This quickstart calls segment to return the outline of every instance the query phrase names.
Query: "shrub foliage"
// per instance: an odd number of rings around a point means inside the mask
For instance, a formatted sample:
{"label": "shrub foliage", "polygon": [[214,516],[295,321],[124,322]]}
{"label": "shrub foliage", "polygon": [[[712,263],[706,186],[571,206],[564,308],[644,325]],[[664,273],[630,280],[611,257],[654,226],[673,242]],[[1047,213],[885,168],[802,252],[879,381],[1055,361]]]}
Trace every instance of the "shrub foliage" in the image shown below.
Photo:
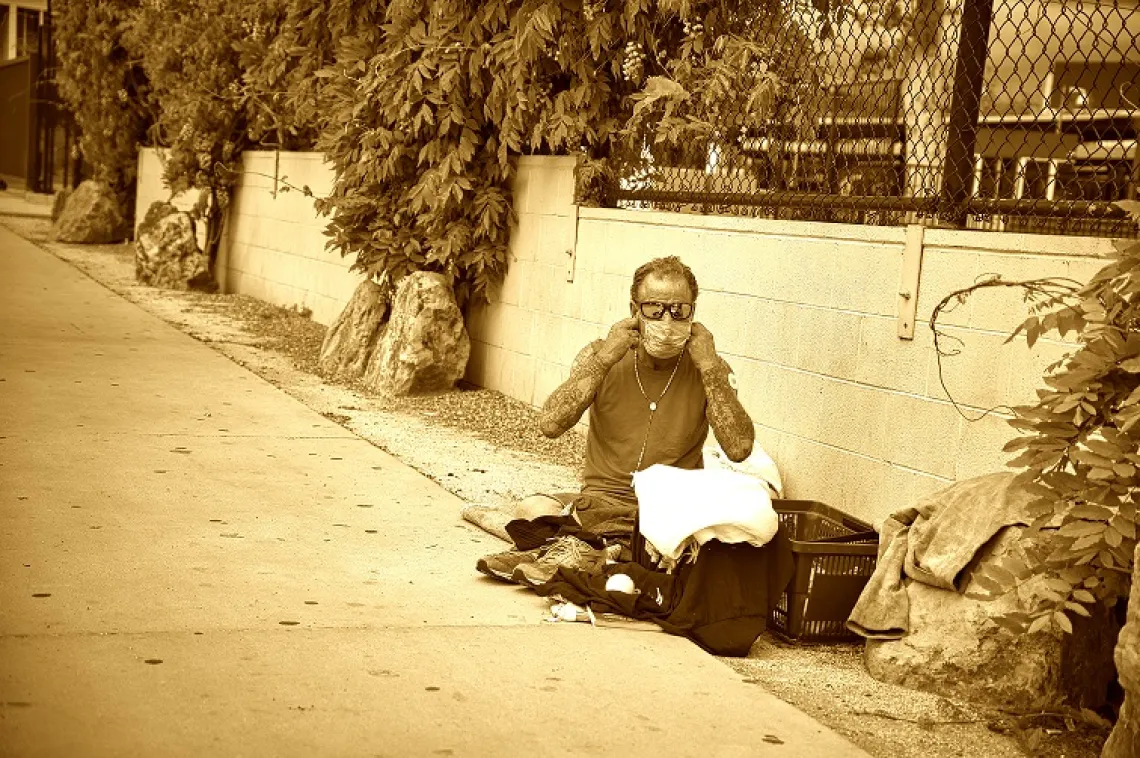
{"label": "shrub foliage", "polygon": [[[317,205],[329,218],[329,244],[355,257],[358,271],[395,281],[413,270],[433,270],[450,276],[460,300],[484,296],[505,274],[512,202],[509,189],[515,155],[536,151],[579,155],[583,159],[581,180],[589,195],[605,193],[614,161],[692,152],[700,163],[717,144],[729,144],[748,119],[725,130],[716,111],[722,102],[743,102],[757,123],[775,107],[796,107],[812,89],[811,65],[791,35],[774,33],[794,23],[777,0],[496,0],[476,3],[457,0],[141,0],[121,0],[113,14],[115,34],[78,35],[80,12],[66,34],[76,54],[64,67],[69,77],[100,55],[106,39],[118,40],[132,66],[144,72],[150,87],[135,105],[151,107],[151,141],[165,150],[165,179],[174,191],[193,187],[204,190],[202,211],[216,233],[240,168],[239,152],[250,147],[323,150],[335,171],[333,191]],[[110,152],[90,150],[89,160],[112,162]]]}
{"label": "shrub foliage", "polygon": [[143,141],[152,119],[146,75],[125,42],[139,0],[107,0],[95,4],[87,0],[61,0],[54,7],[54,23],[57,47],[57,67],[53,73],[60,95],[71,111],[80,130],[79,150],[87,163],[92,178],[107,183],[127,205],[134,186],[137,168],[137,145]]}
{"label": "shrub foliage", "polygon": [[[1062,336],[1075,332],[1077,347],[1048,369],[1035,404],[1014,408],[1016,416],[1010,423],[1022,433],[1005,446],[1007,451],[1021,451],[1008,465],[1024,469],[1019,477],[1036,495],[1031,507],[1036,520],[1023,535],[1032,549],[1029,562],[1010,555],[1001,565],[990,568],[983,580],[990,592],[1002,592],[1035,576],[1041,576],[1028,609],[1011,614],[1002,623],[1012,630],[1032,632],[1054,626],[1071,633],[1070,613],[1089,617],[1089,607],[1099,602],[1110,605],[1129,593],[1138,531],[1138,506],[1140,502],[1140,240],[1119,241],[1109,263],[1072,295],[1055,295],[1034,305],[1035,312],[1013,334],[1025,333],[1030,347],[1042,335],[1055,330]],[[1140,218],[1140,204],[1130,203],[1134,217]]]}

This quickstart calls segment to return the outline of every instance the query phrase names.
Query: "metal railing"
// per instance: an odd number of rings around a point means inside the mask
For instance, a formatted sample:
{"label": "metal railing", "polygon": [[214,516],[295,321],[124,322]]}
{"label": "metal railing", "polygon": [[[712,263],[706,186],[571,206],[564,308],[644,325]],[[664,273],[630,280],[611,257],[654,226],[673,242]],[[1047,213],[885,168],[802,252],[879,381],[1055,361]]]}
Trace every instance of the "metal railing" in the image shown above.
{"label": "metal railing", "polygon": [[871,224],[926,223],[958,227],[1104,236],[1136,236],[1137,228],[1112,201],[1136,198],[1140,184],[1140,11],[1135,0],[1076,2],[1037,0],[784,0],[770,9],[784,33],[809,40],[797,60],[780,60],[781,85],[791,96],[778,101],[767,120],[755,123],[722,103],[716,137],[680,152],[647,147],[616,162],[619,176],[607,197],[617,206]]}

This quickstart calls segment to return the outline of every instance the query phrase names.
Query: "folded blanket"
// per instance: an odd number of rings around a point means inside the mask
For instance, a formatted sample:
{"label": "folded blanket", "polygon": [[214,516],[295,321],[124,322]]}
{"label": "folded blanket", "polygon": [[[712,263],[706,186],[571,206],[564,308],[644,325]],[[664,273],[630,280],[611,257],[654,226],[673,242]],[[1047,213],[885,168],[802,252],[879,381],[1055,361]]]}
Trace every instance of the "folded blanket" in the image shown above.
{"label": "folded blanket", "polygon": [[1030,524],[1028,506],[1033,498],[1023,487],[1015,483],[1014,473],[1002,472],[961,481],[922,499],[915,508],[907,508],[892,515],[884,524],[880,534],[877,566],[848,618],[847,627],[857,634],[874,639],[899,639],[909,632],[909,602],[905,589],[910,580],[956,592],[961,574],[976,554],[1005,526]]}

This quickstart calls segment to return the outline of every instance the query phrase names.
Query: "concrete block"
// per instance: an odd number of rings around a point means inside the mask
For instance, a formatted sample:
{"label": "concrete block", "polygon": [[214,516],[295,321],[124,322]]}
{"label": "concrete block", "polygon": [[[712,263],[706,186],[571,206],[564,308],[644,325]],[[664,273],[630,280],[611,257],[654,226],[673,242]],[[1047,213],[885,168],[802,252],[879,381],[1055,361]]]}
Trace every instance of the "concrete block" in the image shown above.
{"label": "concrete block", "polygon": [[928,331],[918,330],[915,341],[900,340],[897,335],[896,319],[887,317],[865,316],[861,319],[855,365],[851,368],[848,378],[860,383],[916,394],[926,393],[928,365],[933,361],[933,350]]}
{"label": "concrete block", "polygon": [[795,372],[789,374],[789,411],[788,428],[803,436],[840,448],[865,455],[886,459],[890,446],[890,417],[888,411],[891,395],[881,390],[808,373]]}
{"label": "concrete block", "polygon": [[995,472],[1009,470],[1005,464],[1017,454],[1002,452],[1003,446],[1015,437],[1019,436],[1019,432],[1008,424],[1005,417],[992,414],[978,421],[963,424],[963,432],[962,445],[953,474],[956,480],[960,480]]}
{"label": "concrete block", "polygon": [[827,256],[820,256],[816,261],[825,268],[817,271],[817,276],[830,280],[830,286],[823,287],[822,292],[832,292],[832,296],[821,304],[835,308],[886,316],[896,316],[896,305],[903,250],[902,246],[876,245],[860,242],[836,243]]}
{"label": "concrete block", "polygon": [[734,356],[727,359],[737,379],[739,399],[754,423],[763,425],[771,429],[782,430],[787,428],[785,384],[785,374],[777,367],[767,363]]}
{"label": "concrete block", "polygon": [[700,246],[704,253],[701,257],[699,267],[694,267],[702,292],[717,291],[732,293],[746,292],[756,294],[770,278],[771,253],[768,242],[762,235],[750,235],[733,232],[703,230],[700,235]]}
{"label": "concrete block", "polygon": [[576,225],[576,219],[571,216],[553,216],[547,215],[540,218],[540,234],[536,254],[536,260],[541,263],[558,268],[563,272],[563,279],[568,268],[572,253],[575,249]]}
{"label": "concrete block", "polygon": [[504,350],[497,346],[484,343],[482,352],[483,356],[482,379],[479,386],[502,392],[503,386],[501,379]]}
{"label": "concrete block", "polygon": [[778,470],[782,470],[779,457],[780,450],[784,434],[777,429],[760,423],[754,423],[755,437],[753,455],[760,451],[764,452],[776,462]]}
{"label": "concrete block", "polygon": [[526,209],[531,212],[537,212],[546,215],[558,215],[562,216],[573,215],[573,203],[574,183],[572,162],[553,160],[532,168],[526,182]]}
{"label": "concrete block", "polygon": [[630,316],[630,310],[632,277],[628,278],[616,275],[604,275],[599,278],[600,286],[603,292],[603,299],[604,306],[599,319],[604,323],[610,325]]}
{"label": "concrete block", "polygon": [[573,283],[566,282],[564,277],[559,278],[557,274],[558,268],[547,266],[546,268],[549,279],[551,296],[558,313],[573,319],[579,319],[592,314],[583,314],[581,310],[581,284],[577,282]]}
{"label": "concrete block", "polygon": [[914,473],[886,462],[866,457],[850,457],[848,463],[848,470],[854,480],[848,484],[844,511],[874,526],[881,526],[884,520],[894,512],[913,505]]}
{"label": "concrete block", "polygon": [[513,305],[520,305],[523,287],[530,272],[531,261],[516,261],[511,264],[498,289],[496,295],[497,301]]}
{"label": "concrete block", "polygon": [[538,311],[561,315],[560,303],[556,300],[560,290],[555,271],[552,267],[535,263],[529,266],[527,286],[520,291],[520,306]]}
{"label": "concrete block", "polygon": [[741,311],[744,322],[741,353],[748,357],[788,366],[795,365],[798,352],[799,327],[798,318],[802,309],[795,304],[758,298],[743,299]]}
{"label": "concrete block", "polygon": [[785,489],[785,498],[816,500],[850,513],[848,502],[857,483],[851,469],[854,456],[849,452],[791,434],[784,434],[779,457],[786,462],[781,471]]}
{"label": "concrete block", "polygon": [[[1006,281],[1020,281],[1050,277],[1069,278],[1081,283],[1086,282],[1104,265],[1105,261],[1085,258],[1062,258],[1057,256],[1035,255],[1013,255],[1006,253],[994,253],[982,251],[977,255],[983,271],[999,273]],[[973,303],[970,326],[1009,334],[1030,315],[1023,299],[1024,291],[1020,288],[1003,288],[982,290],[971,296]]]}
{"label": "concrete block", "polygon": [[503,337],[503,346],[509,350],[521,354],[530,355],[532,351],[532,339],[535,321],[535,312],[512,306],[504,306],[503,317],[501,325],[501,333]]}
{"label": "concrete block", "polygon": [[536,359],[535,366],[534,386],[532,396],[534,405],[540,407],[550,395],[569,375],[569,368],[562,364]]}
{"label": "concrete block", "polygon": [[836,301],[839,291],[834,269],[842,262],[838,252],[839,243],[832,240],[810,240],[802,238],[787,238],[780,240],[775,257],[779,265],[774,274],[773,282],[780,290],[779,299],[798,303],[825,307]]}
{"label": "concrete block", "polygon": [[560,162],[555,173],[555,181],[551,199],[553,209],[559,213],[574,215],[575,176],[574,171],[576,160],[574,161],[564,161]]}
{"label": "concrete block", "polygon": [[511,351],[505,351],[501,379],[504,394],[522,402],[533,404],[533,399],[535,372],[535,360],[532,356],[524,355]]}
{"label": "concrete block", "polygon": [[630,283],[636,269],[647,260],[641,240],[639,236],[641,225],[621,222],[605,222],[604,235],[606,240],[604,273],[618,275]]}
{"label": "concrete block", "polygon": [[545,361],[552,361],[557,359],[559,347],[562,343],[564,319],[552,314],[536,311],[532,341],[532,354]]}
{"label": "concrete block", "polygon": [[963,421],[951,405],[923,398],[898,394],[888,394],[885,407],[887,427],[886,450],[888,454],[883,456],[892,462],[922,472],[945,478],[955,477],[956,461],[962,449]]}
{"label": "concrete block", "polygon": [[575,250],[575,269],[577,274],[584,273],[605,273],[605,261],[606,239],[604,232],[605,224],[596,220],[588,219],[579,219],[577,227],[577,240]]}
{"label": "concrete block", "polygon": [[1047,340],[1039,340],[1031,350],[1020,337],[1016,341],[1007,346],[1009,367],[1008,374],[1008,385],[1005,389],[1004,402],[1010,406],[1036,403],[1038,399],[1036,390],[1048,388],[1044,381],[1047,368],[1056,362],[1063,359],[1066,354],[1075,351],[1076,346],[1070,343]]}
{"label": "concrete block", "polygon": [[[1006,403],[1010,381],[1010,361],[1014,346],[1004,344],[1000,335],[982,331],[945,327],[944,350],[952,349],[960,351],[958,355],[941,357],[941,377],[946,389],[939,380],[939,361],[937,355],[932,355],[928,365],[927,396],[941,400],[952,399],[959,403],[983,410]],[[950,337],[955,337],[962,342],[953,342]]]}
{"label": "concrete block", "polygon": [[[928,246],[924,251],[916,313],[919,326],[928,322],[933,310],[937,303],[952,292],[972,285],[982,272],[977,254],[972,252],[944,251]],[[969,326],[972,301],[945,311],[939,317],[939,324],[958,326]],[[895,315],[893,309],[889,315]]]}
{"label": "concrete block", "polygon": [[520,214],[533,212],[529,194],[530,186],[535,176],[535,169],[531,166],[524,165],[520,163],[517,167],[511,182],[511,190],[516,211]]}
{"label": "concrete block", "polygon": [[710,330],[713,335],[718,352],[739,355],[745,354],[746,342],[746,333],[744,313],[749,301],[741,296],[715,291],[701,293],[698,298],[694,318]]}
{"label": "concrete block", "polygon": [[508,244],[509,253],[515,261],[532,261],[536,259],[539,243],[542,221],[542,216],[535,214],[520,212],[516,223],[511,226]]}
{"label": "concrete block", "polygon": [[854,373],[858,365],[860,339],[863,317],[855,313],[807,307],[796,309],[799,328],[794,365],[804,370],[839,378],[848,378]]}

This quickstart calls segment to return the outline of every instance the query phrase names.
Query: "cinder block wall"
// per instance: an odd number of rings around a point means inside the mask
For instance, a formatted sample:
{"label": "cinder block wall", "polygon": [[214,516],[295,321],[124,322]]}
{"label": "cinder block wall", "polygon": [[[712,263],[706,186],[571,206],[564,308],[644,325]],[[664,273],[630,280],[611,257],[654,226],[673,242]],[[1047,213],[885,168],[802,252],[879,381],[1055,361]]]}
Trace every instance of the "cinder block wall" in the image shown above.
{"label": "cinder block wall", "polygon": [[[740,395],[756,424],[758,441],[779,463],[790,497],[819,499],[876,524],[893,511],[955,480],[1002,469],[1007,456],[1000,449],[1013,433],[1000,413],[971,424],[958,415],[941,388],[928,320],[936,302],[990,272],[1011,280],[1063,275],[1083,282],[1100,267],[1112,243],[1094,239],[926,229],[914,341],[898,339],[896,311],[906,229],[581,208],[573,206],[573,159],[526,157],[521,158],[515,192],[519,223],[512,236],[510,270],[492,305],[471,309],[468,325],[474,342],[468,379],[537,405],[566,377],[576,351],[628,314],[629,286],[634,269],[649,258],[676,253],[693,268],[701,288],[696,318],[707,325],[740,379]],[[1065,344],[1045,339],[1030,351],[1022,341],[1003,346],[1004,337],[1026,316],[1019,290],[982,291],[942,318],[947,333],[963,340],[959,357],[943,359],[946,385],[972,418],[991,406],[1031,401],[1045,366],[1064,354]]]}
{"label": "cinder block wall", "polygon": [[331,191],[334,175],[320,153],[250,151],[242,154],[242,173],[235,191],[227,221],[226,237],[217,268],[221,286],[227,292],[247,294],[285,307],[309,307],[315,321],[327,325],[334,321],[362,278],[348,269],[355,258],[341,256],[337,250],[325,250],[327,219],[319,216],[314,207],[314,199],[295,189],[283,192],[282,179],[297,188],[308,186],[316,197],[325,196]]}
{"label": "cinder block wall", "polygon": [[[294,189],[282,193],[281,179],[298,188],[308,186],[317,197],[330,193],[334,176],[320,153],[253,151],[242,154],[242,174],[234,191],[215,273],[224,292],[245,294],[285,307],[310,307],[314,321],[327,325],[334,321],[362,278],[348,270],[354,259],[325,249],[327,220],[316,213],[313,199]],[[155,150],[147,148],[140,151],[138,190],[136,197],[136,217],[140,222],[151,202],[170,199],[170,191],[162,184],[162,167]],[[197,193],[185,193],[173,198],[174,205],[188,211],[197,199]]]}
{"label": "cinder block wall", "polygon": [[[1013,436],[1000,411],[971,424],[958,415],[941,388],[928,320],[936,302],[990,272],[1012,280],[1061,275],[1085,282],[1103,263],[1109,240],[926,229],[914,341],[897,338],[897,306],[905,229],[585,208],[573,206],[573,157],[521,157],[514,189],[518,223],[511,236],[511,269],[490,306],[471,307],[467,318],[473,344],[467,379],[538,406],[565,377],[578,350],[628,313],[629,283],[636,266],[653,257],[676,253],[694,269],[701,287],[697,313],[738,375],[741,396],[756,424],[758,441],[779,463],[789,496],[821,500],[873,522],[956,480],[1004,468],[1001,446]],[[248,294],[283,306],[306,305],[320,324],[334,321],[361,278],[347,270],[352,261],[324,248],[326,220],[316,215],[312,200],[295,191],[274,194],[274,175],[323,196],[331,190],[333,175],[318,153],[244,153],[244,171],[231,208],[218,271],[224,291]],[[944,360],[945,383],[971,418],[992,406],[1030,402],[1046,366],[1064,354],[1065,344],[1047,339],[1028,351],[1023,340],[1004,346],[1005,337],[1026,315],[1018,290],[983,291],[943,317],[946,333],[963,340],[960,356]],[[140,158],[139,219],[153,199],[167,199],[157,159],[144,150]]]}

